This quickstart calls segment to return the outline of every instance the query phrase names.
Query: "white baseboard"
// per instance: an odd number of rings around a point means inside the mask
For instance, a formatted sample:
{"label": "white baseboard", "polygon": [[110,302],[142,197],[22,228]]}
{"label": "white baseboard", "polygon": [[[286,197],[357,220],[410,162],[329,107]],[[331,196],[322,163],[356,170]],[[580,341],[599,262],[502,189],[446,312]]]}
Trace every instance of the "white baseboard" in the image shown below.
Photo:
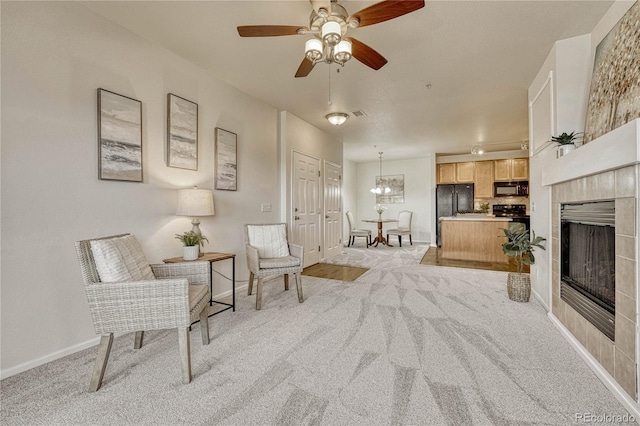
{"label": "white baseboard", "polygon": [[533,294],[540,303],[545,309],[548,312],[550,312],[550,308],[541,297],[533,288],[532,291]]}
{"label": "white baseboard", "polygon": [[0,380],[20,373],[66,356],[94,346],[98,345],[101,336],[97,336],[94,338],[89,340],[55,352],[39,358],[29,361],[7,369],[0,370]]}
{"label": "white baseboard", "polygon": [[[227,297],[232,295],[232,289],[231,289],[224,292],[217,294],[212,297],[213,300],[215,300]],[[235,290],[236,294],[236,298],[239,291],[239,290],[243,290],[248,288],[248,282],[247,284],[240,286],[236,286]]]}
{"label": "white baseboard", "polygon": [[608,372],[556,317],[550,311],[547,315],[551,321],[558,329],[568,342],[573,346],[576,351],[604,384],[612,393],[617,400],[628,410],[631,415],[635,417],[636,421],[640,420],[640,404],[632,399]]}

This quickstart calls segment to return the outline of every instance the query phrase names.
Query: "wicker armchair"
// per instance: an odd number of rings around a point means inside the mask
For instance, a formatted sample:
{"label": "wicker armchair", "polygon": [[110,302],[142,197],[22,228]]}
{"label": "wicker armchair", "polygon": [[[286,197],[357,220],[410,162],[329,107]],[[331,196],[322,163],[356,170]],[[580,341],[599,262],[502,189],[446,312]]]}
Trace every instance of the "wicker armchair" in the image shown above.
{"label": "wicker armchair", "polygon": [[387,241],[389,241],[389,235],[394,235],[398,236],[399,246],[402,247],[402,235],[408,235],[410,243],[412,246],[411,229],[412,216],[413,212],[404,210],[400,212],[398,218],[398,227],[395,229],[391,229],[387,231]]}
{"label": "wicker armchair", "polygon": [[252,294],[254,278],[257,278],[256,297],[256,310],[261,310],[262,286],[263,278],[271,276],[284,275],[284,289],[289,291],[289,274],[294,274],[296,284],[299,304],[304,302],[301,279],[301,274],[303,267],[303,246],[288,243],[287,234],[287,228],[285,223],[279,224],[245,225],[245,238],[248,268],[250,272],[248,288],[248,295]]}
{"label": "wicker armchair", "polygon": [[[136,332],[134,349],[142,348],[144,330],[151,330],[177,328],[181,361],[182,381],[185,385],[191,381],[190,341],[189,329],[191,324],[199,320],[203,345],[209,345],[208,304],[210,299],[209,282],[209,262],[188,262],[173,264],[144,265],[150,267],[156,279],[147,279],[136,281],[101,282],[91,245],[91,241],[112,240],[128,237],[133,240],[134,246],[140,248],[136,241],[128,234],[88,240],[76,241],[75,246],[83,277],[91,315],[96,333],[102,334],[89,388],[89,392],[96,392],[101,386],[115,333]],[[125,262],[130,261],[130,256],[121,256]],[[144,257],[140,249],[140,256]]]}

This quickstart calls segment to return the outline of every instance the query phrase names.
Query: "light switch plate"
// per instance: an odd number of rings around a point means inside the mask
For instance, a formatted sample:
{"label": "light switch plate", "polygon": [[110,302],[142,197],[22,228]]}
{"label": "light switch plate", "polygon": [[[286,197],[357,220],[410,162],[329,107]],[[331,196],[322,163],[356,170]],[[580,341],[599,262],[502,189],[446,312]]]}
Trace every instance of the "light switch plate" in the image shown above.
{"label": "light switch plate", "polygon": [[262,203],[261,206],[261,212],[271,212],[271,204],[269,203]]}

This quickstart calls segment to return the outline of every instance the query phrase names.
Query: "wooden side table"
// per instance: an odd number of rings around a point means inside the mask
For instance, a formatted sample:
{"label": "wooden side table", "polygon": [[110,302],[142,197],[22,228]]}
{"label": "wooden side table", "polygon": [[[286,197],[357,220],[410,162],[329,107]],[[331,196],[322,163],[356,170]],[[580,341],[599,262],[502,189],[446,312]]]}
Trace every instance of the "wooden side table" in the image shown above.
{"label": "wooden side table", "polygon": [[[235,275],[235,254],[229,253],[207,252],[198,257],[195,261],[208,261],[210,264],[210,300],[209,304],[211,307],[214,302],[228,307],[209,315],[209,317],[230,309],[235,313],[235,286],[236,282]],[[212,299],[213,295],[213,291],[212,287],[213,283],[213,263],[231,258],[232,262],[232,305],[225,302],[217,301]],[[163,263],[180,263],[186,261],[181,257],[173,257],[175,258],[164,259]]]}

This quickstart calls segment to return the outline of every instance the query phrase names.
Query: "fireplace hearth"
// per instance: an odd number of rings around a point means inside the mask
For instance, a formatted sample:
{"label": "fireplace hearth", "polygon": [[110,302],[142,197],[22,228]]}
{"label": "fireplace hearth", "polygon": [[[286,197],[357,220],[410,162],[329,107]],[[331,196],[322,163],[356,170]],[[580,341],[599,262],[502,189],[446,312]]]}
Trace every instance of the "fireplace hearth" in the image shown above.
{"label": "fireplace hearth", "polygon": [[561,280],[560,295],[562,299],[610,339],[615,342],[615,201],[601,201],[585,203],[569,203],[561,205],[560,264]]}

